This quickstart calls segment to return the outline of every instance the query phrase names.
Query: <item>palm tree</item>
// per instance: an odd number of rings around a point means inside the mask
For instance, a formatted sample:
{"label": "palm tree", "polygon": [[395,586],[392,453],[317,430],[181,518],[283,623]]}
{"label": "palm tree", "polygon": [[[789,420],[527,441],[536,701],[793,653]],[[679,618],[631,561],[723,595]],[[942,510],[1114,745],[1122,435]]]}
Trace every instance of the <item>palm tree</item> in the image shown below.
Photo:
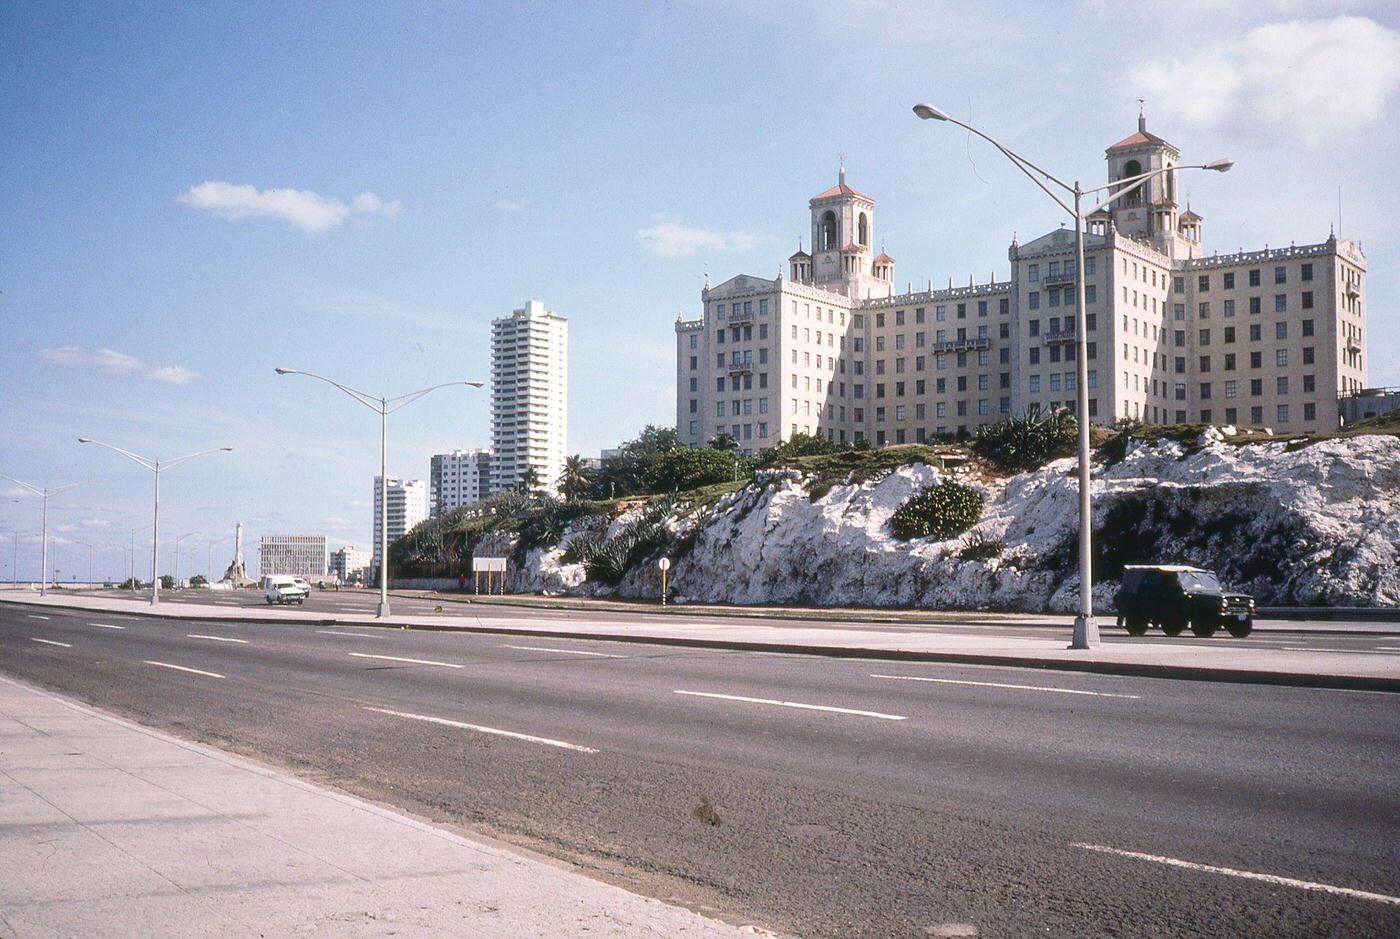
{"label": "palm tree", "polygon": [[579,454],[566,457],[562,471],[557,481],[557,485],[560,491],[566,499],[572,501],[582,498],[589,490],[592,483],[592,474],[584,460]]}
{"label": "palm tree", "polygon": [[518,485],[518,490],[523,493],[527,493],[540,489],[540,478],[538,470],[533,466],[527,466],[521,475]]}

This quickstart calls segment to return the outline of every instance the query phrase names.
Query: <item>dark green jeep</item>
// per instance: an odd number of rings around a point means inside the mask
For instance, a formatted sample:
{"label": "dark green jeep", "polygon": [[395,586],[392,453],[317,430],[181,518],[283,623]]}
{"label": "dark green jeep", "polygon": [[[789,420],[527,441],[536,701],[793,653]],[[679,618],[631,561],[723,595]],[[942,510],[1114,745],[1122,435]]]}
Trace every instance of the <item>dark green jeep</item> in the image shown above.
{"label": "dark green jeep", "polygon": [[1177,636],[1189,625],[1195,636],[1210,637],[1223,625],[1233,637],[1242,638],[1251,633],[1255,611],[1254,599],[1248,595],[1226,592],[1213,572],[1198,568],[1178,565],[1126,566],[1117,597],[1118,623],[1134,636],[1143,636],[1151,624],[1157,624],[1167,636]]}

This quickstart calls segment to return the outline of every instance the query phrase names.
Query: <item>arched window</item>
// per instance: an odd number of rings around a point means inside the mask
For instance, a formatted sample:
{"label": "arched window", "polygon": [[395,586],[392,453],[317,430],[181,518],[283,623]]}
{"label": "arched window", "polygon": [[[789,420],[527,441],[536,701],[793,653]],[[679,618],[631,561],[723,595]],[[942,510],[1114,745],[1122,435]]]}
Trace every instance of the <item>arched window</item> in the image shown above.
{"label": "arched window", "polygon": [[866,214],[862,212],[859,216],[858,223],[858,243],[863,246],[869,246],[869,231],[868,220]]}
{"label": "arched window", "polygon": [[[1124,164],[1123,172],[1119,179],[1128,179],[1142,174],[1143,170],[1139,161],[1135,160],[1129,160]],[[1142,200],[1142,190],[1140,188],[1125,196],[1122,201],[1124,205],[1139,204]]]}
{"label": "arched window", "polygon": [[821,250],[833,250],[838,247],[838,225],[835,213],[829,210],[822,216],[820,227],[819,238]]}

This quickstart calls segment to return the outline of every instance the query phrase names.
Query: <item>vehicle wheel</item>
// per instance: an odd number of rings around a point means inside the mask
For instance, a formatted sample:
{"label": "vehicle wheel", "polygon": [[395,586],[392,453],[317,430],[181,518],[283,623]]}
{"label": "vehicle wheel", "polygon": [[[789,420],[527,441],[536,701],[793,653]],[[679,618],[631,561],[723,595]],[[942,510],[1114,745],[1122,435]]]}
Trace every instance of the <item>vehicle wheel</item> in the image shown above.
{"label": "vehicle wheel", "polygon": [[1148,630],[1149,624],[1145,618],[1129,617],[1124,622],[1125,628],[1129,635],[1136,637],[1144,636]]}
{"label": "vehicle wheel", "polygon": [[1179,635],[1184,631],[1186,624],[1184,621],[1176,620],[1169,620],[1161,623],[1161,627],[1164,634],[1169,637],[1175,637]]}
{"label": "vehicle wheel", "polygon": [[273,601],[274,602],[272,598],[268,597],[269,598],[265,598],[267,605],[273,605]]}
{"label": "vehicle wheel", "polygon": [[1213,621],[1205,621],[1193,620],[1191,624],[1191,629],[1194,635],[1200,638],[1209,638],[1215,634],[1219,627],[1219,624]]}
{"label": "vehicle wheel", "polygon": [[1247,637],[1252,631],[1253,623],[1252,617],[1242,622],[1234,621],[1227,623],[1226,628],[1230,635],[1235,638],[1240,639]]}

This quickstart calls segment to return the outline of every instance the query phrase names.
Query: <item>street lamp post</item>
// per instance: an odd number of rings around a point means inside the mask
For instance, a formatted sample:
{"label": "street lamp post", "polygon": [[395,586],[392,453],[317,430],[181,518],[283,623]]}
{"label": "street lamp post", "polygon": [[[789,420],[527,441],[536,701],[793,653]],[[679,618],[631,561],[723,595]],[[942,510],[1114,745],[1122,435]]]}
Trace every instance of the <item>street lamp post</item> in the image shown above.
{"label": "street lamp post", "polygon": [[322,381],[344,392],[379,415],[381,435],[380,446],[381,465],[379,494],[380,510],[380,563],[378,573],[380,584],[380,597],[376,618],[387,617],[390,613],[387,590],[388,574],[387,503],[387,416],[439,388],[461,385],[479,388],[485,384],[481,381],[451,381],[421,389],[391,398],[374,395],[354,389],[320,375],[304,371],[279,367],[274,370],[279,375],[302,375]]}
{"label": "street lamp post", "polygon": [[195,532],[190,532],[176,537],[175,542],[175,565],[174,584],[178,589],[180,582],[180,578],[179,574],[180,566],[180,543],[183,539],[198,534]]}
{"label": "street lamp post", "polygon": [[94,560],[95,546],[88,542],[75,541],[74,544],[89,548],[89,575],[88,582],[90,586],[93,581]]}
{"label": "street lamp post", "polygon": [[[1087,334],[1084,271],[1084,234],[1085,218],[1136,191],[1153,178],[1178,169],[1203,169],[1226,173],[1233,165],[1233,161],[1222,159],[1202,164],[1176,165],[1125,178],[1095,189],[1084,190],[1077,179],[1072,186],[1052,175],[975,127],[953,118],[929,103],[914,105],[913,112],[921,119],[947,122],[963,128],[993,145],[1072,218],[1075,224],[1076,279],[1076,334],[1075,338],[1077,390],[1076,403],[1078,434],[1079,540],[1080,603],[1073,630],[1071,649],[1090,649],[1099,646],[1098,627],[1093,615],[1091,534],[1090,453],[1088,402]],[[1082,197],[1107,191],[1108,195],[1086,212],[1082,207]],[[1072,197],[1072,207],[1046,184],[1052,184]]]}
{"label": "street lamp post", "polygon": [[159,599],[158,549],[159,541],[159,493],[160,473],[165,470],[207,454],[218,452],[231,452],[233,447],[219,447],[193,453],[165,461],[151,460],[137,455],[129,451],[85,437],[80,437],[77,441],[81,444],[93,444],[113,451],[131,460],[152,471],[154,476],[154,492],[152,558],[152,590],[150,602],[152,606],[158,605]]}
{"label": "street lamp post", "polygon": [[0,476],[0,478],[6,479],[19,485],[29,491],[42,497],[43,504],[42,513],[42,532],[41,573],[40,596],[46,596],[46,587],[48,575],[48,551],[47,528],[48,503],[49,497],[77,487],[75,483],[55,489],[41,488],[7,476]]}

